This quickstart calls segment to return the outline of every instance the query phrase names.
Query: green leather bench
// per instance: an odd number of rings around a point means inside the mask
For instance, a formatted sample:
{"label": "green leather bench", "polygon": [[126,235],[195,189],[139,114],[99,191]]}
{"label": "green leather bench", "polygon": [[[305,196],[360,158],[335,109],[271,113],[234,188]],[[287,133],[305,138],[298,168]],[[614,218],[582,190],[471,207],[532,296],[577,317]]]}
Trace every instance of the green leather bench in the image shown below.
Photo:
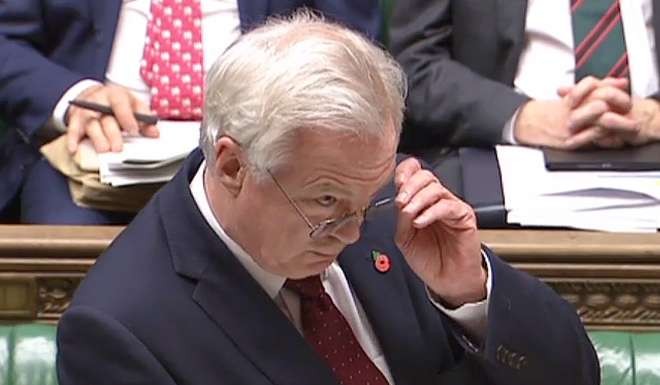
{"label": "green leather bench", "polygon": [[7,385],[57,385],[57,379],[55,371],[55,356],[56,352],[55,337],[55,326],[35,323],[17,325],[0,325],[0,384]]}
{"label": "green leather bench", "polygon": [[590,336],[598,354],[601,367],[601,385],[660,385],[660,333],[637,333],[615,332],[591,332]]}
{"label": "green leather bench", "polygon": [[[0,385],[57,385],[55,369],[55,326],[42,324],[31,323],[27,324],[0,326]],[[590,334],[600,358],[602,377],[601,385],[660,385],[660,333],[593,332],[592,332]]]}

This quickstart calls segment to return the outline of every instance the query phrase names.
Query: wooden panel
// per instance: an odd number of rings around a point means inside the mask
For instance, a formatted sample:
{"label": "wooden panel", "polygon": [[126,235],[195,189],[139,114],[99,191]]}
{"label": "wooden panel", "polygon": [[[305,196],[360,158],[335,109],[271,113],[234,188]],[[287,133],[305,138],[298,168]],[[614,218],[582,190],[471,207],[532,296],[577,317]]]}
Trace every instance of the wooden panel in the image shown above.
{"label": "wooden panel", "polygon": [[14,274],[0,274],[0,319],[31,319],[35,318],[37,313],[36,308],[36,288],[34,280],[30,277],[22,276]]}
{"label": "wooden panel", "polygon": [[[485,230],[481,232],[482,241],[513,266],[540,278],[576,307],[578,313],[589,329],[619,329],[660,330],[660,234],[614,234],[576,231],[528,230]],[[112,241],[123,228],[108,226],[28,226],[0,225],[0,319],[37,319],[55,323],[68,304],[75,289],[97,257]]]}

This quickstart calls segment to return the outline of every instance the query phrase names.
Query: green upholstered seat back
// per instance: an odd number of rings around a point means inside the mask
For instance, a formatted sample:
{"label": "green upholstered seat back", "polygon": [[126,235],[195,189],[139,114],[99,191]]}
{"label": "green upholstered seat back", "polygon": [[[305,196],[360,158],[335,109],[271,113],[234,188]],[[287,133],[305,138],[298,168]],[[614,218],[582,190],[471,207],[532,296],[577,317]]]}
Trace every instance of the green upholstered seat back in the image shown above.
{"label": "green upholstered seat back", "polygon": [[56,347],[55,337],[56,326],[33,323],[18,325],[0,325],[0,384],[13,385],[57,385],[57,379],[55,369]]}
{"label": "green upholstered seat back", "polygon": [[[31,323],[18,325],[0,325],[0,385],[58,385],[55,368],[56,348],[55,336],[57,328],[53,325]],[[602,379],[601,385],[660,385],[660,333],[639,333],[594,331],[589,333],[600,359]]]}
{"label": "green upholstered seat back", "polygon": [[591,339],[599,357],[601,368],[601,385],[660,385],[660,333],[643,333],[609,332],[599,331],[588,333]]}
{"label": "green upholstered seat back", "polygon": [[660,384],[660,334],[652,334],[639,333],[631,336],[632,345],[634,349],[636,380],[635,385],[655,385]]}

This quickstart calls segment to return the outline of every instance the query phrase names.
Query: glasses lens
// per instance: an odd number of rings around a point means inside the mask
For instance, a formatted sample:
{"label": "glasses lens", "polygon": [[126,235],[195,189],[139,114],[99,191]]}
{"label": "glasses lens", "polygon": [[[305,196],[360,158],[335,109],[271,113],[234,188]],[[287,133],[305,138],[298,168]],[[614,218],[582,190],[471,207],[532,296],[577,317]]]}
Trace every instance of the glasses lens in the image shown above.
{"label": "glasses lens", "polygon": [[311,238],[316,239],[322,238],[331,234],[351,221],[357,218],[355,214],[351,214],[338,219],[332,219],[326,220],[317,225],[311,232],[310,235]]}
{"label": "glasses lens", "polygon": [[333,219],[329,219],[322,222],[317,225],[311,230],[310,235],[309,233],[310,238],[315,239],[322,238],[330,233],[330,232],[327,227],[331,227],[333,223],[337,222]]}
{"label": "glasses lens", "polygon": [[371,205],[357,211],[351,214],[348,214],[341,218],[337,219],[329,219],[320,223],[312,229],[309,235],[312,239],[317,239],[322,238],[331,234],[351,221],[355,220],[361,222],[365,220],[368,214],[381,207],[383,207],[393,202],[393,198],[386,198],[375,202]]}

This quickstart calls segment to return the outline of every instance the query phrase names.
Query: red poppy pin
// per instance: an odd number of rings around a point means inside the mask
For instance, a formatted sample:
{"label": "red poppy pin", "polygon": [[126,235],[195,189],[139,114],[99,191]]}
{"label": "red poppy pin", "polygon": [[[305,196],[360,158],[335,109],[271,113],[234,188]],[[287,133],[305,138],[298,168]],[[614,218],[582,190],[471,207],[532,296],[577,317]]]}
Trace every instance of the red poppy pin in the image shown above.
{"label": "red poppy pin", "polygon": [[389,271],[391,266],[390,258],[387,255],[375,250],[372,250],[371,255],[376,270],[381,273],[385,273]]}

